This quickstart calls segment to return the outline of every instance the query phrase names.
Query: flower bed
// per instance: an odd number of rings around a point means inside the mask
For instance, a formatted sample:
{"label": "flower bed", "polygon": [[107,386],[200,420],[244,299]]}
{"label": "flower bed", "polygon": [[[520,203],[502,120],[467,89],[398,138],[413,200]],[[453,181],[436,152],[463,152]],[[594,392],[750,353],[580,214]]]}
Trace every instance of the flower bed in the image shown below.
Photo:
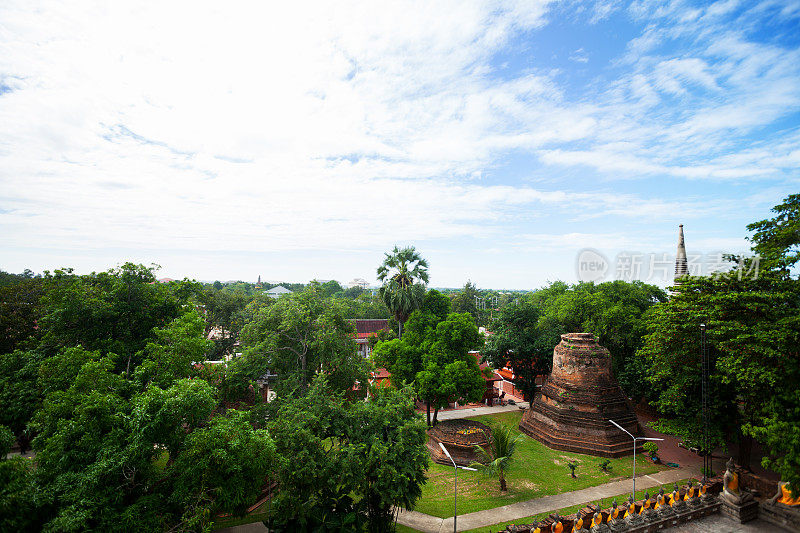
{"label": "flower bed", "polygon": [[457,464],[466,465],[479,459],[474,450],[474,446],[479,445],[485,447],[490,443],[491,431],[485,424],[468,420],[456,419],[439,422],[435,427],[428,430],[428,447],[434,461],[444,464],[452,464],[442,452],[439,443],[443,443]]}

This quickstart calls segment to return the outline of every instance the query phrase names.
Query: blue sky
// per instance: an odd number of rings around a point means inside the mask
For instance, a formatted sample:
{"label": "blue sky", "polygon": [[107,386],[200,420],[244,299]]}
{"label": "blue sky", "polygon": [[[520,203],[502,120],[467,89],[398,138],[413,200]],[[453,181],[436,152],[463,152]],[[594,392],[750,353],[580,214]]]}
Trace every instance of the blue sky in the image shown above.
{"label": "blue sky", "polygon": [[[678,224],[684,223],[689,253],[709,262],[715,253],[747,251],[745,224],[768,217],[770,208],[798,189],[800,161],[800,1],[602,1],[592,2],[341,2],[283,6],[192,2],[132,7],[91,3],[5,2],[0,6],[0,269],[41,271],[70,265],[83,272],[105,269],[128,260],[162,265],[159,276],[179,278],[307,281],[311,278],[372,281],[383,252],[395,245],[415,245],[430,262],[432,286],[460,286],[469,279],[481,287],[530,289],[557,279],[576,282],[576,257],[584,248],[594,248],[609,259],[611,279],[618,257],[638,257],[644,264],[657,255],[674,254]],[[664,278],[643,272],[640,277],[664,286]]]}

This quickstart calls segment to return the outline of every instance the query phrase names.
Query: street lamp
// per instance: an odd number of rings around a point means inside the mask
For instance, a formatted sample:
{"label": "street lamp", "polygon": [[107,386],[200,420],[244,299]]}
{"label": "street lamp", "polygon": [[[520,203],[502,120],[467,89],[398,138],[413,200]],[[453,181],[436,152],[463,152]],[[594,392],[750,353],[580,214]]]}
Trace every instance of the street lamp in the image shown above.
{"label": "street lamp", "polygon": [[457,513],[457,471],[459,468],[470,471],[476,471],[476,469],[457,465],[456,464],[450,454],[445,447],[440,441],[439,445],[446,456],[450,459],[453,464],[455,473],[454,480],[454,519],[453,532],[456,533]]}
{"label": "street lamp", "polygon": [[637,440],[646,441],[662,441],[665,439],[658,438],[636,437],[626,430],[621,426],[614,421],[609,419],[612,424],[630,436],[633,440],[633,484],[632,495],[634,500],[636,499],[635,496],[636,489],[635,488],[635,464],[636,444]]}
{"label": "street lamp", "polygon": [[702,447],[703,461],[703,483],[705,484],[711,472],[712,464],[712,456],[710,451],[709,416],[709,388],[708,384],[709,366],[709,360],[706,335],[707,327],[704,322],[699,325],[701,332],[701,363],[702,367],[701,386],[702,415],[703,427]]}

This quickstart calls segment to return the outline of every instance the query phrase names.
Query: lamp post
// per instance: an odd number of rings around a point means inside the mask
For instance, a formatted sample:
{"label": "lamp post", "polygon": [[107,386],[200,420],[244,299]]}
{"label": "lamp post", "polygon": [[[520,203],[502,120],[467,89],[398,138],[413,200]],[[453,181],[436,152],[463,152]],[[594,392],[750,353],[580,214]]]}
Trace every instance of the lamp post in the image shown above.
{"label": "lamp post", "polygon": [[702,368],[701,383],[702,416],[703,426],[702,446],[703,462],[703,484],[707,482],[708,475],[710,475],[712,464],[712,456],[709,450],[710,446],[709,421],[709,389],[708,384],[709,362],[706,333],[706,324],[702,322],[699,326],[701,331],[701,364]]}
{"label": "lamp post", "polygon": [[665,439],[658,438],[636,437],[614,421],[609,419],[609,423],[610,422],[619,429],[629,435],[633,440],[633,481],[632,496],[635,501],[635,493],[636,491],[635,486],[636,444],[637,440],[644,441],[662,441]]}
{"label": "lamp post", "polygon": [[445,447],[443,443],[439,442],[439,446],[448,458],[453,464],[455,473],[454,480],[454,519],[453,532],[456,533],[457,515],[457,471],[459,468],[470,471],[476,471],[476,469],[457,465]]}

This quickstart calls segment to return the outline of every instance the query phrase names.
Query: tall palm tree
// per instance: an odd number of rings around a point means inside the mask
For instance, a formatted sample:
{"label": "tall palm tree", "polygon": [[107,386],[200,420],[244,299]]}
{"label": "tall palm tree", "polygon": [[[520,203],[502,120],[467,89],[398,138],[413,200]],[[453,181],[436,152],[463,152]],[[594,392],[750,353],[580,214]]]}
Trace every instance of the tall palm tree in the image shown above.
{"label": "tall palm tree", "polygon": [[504,492],[507,490],[505,475],[511,463],[516,446],[518,442],[522,437],[521,433],[512,437],[512,426],[497,423],[491,425],[491,441],[487,448],[476,445],[475,450],[478,454],[481,460],[480,462],[474,462],[470,466],[478,469],[486,475],[493,477],[498,475],[500,484],[500,490]]}
{"label": "tall palm tree", "polygon": [[422,303],[425,292],[425,285],[428,281],[428,262],[418,254],[413,246],[400,249],[396,245],[391,253],[385,253],[384,262],[377,268],[377,277],[383,284],[379,291],[379,295],[389,310],[397,320],[399,324],[398,336],[402,339],[402,331],[403,325],[413,311],[419,308]]}

